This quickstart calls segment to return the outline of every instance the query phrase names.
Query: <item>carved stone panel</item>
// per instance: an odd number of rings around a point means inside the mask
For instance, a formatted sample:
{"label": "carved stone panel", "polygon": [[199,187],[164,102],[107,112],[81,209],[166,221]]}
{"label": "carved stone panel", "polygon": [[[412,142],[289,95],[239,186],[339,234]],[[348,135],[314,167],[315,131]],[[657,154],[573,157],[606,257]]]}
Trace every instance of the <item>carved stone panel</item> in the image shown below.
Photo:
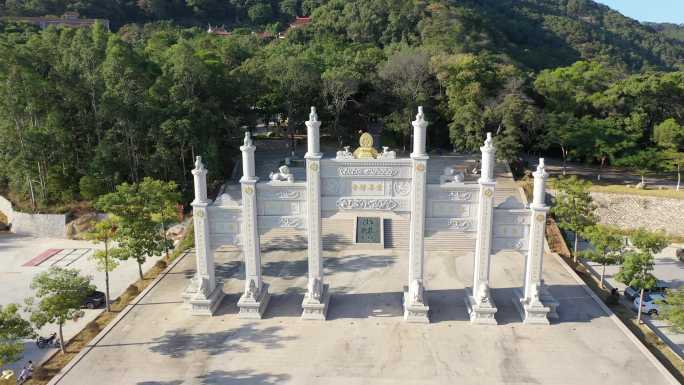
{"label": "carved stone panel", "polygon": [[339,167],[338,172],[340,177],[392,177],[396,176],[399,172],[399,168],[387,167]]}
{"label": "carved stone panel", "polygon": [[514,210],[498,209],[494,209],[493,237],[492,242],[492,252],[497,252],[503,250],[513,250],[523,252],[527,251],[529,246],[530,216],[529,210],[519,209]]}
{"label": "carved stone panel", "polygon": [[398,207],[398,203],[394,200],[390,199],[373,199],[351,198],[341,198],[337,200],[337,208],[341,210],[371,210],[390,211],[395,209]]}
{"label": "carved stone panel", "polygon": [[451,201],[433,201],[429,202],[429,206],[430,204],[429,213],[429,217],[440,218],[465,218],[471,216],[471,208],[469,204],[464,204],[458,203]]}
{"label": "carved stone panel", "polygon": [[351,183],[352,196],[385,196],[385,185],[383,181],[377,180],[364,180],[366,181],[353,180]]}

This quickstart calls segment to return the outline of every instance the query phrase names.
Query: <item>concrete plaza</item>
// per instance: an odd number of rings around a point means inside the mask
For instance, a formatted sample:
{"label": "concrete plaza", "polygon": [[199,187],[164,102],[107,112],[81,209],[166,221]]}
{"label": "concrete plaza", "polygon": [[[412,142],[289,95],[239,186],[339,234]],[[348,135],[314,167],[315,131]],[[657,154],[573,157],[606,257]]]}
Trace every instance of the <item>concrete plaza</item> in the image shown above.
{"label": "concrete plaza", "polygon": [[499,253],[493,257],[492,292],[498,308],[498,326],[470,325],[464,302],[465,288],[472,279],[472,255],[431,252],[426,257],[426,283],[432,323],[427,325],[405,323],[402,318],[402,285],[406,282],[407,256],[386,251],[325,253],[325,274],[333,294],[327,321],[300,321],[302,297],[306,290],[306,251],[273,251],[263,255],[264,280],[271,285],[272,299],[264,319],[256,321],[238,319],[236,303],[244,287],[241,254],[235,250],[217,253],[217,274],[225,280],[224,290],[228,293],[215,317],[192,316],[183,306],[180,296],[194,272],[194,255],[187,255],[115,326],[53,384],[70,385],[290,384],[607,384],[656,385],[677,383],[614,322],[554,256],[547,255],[544,261],[544,278],[551,292],[560,302],[560,319],[549,326],[523,325],[512,301],[514,288],[522,285],[523,256],[513,253]]}
{"label": "concrete plaza", "polygon": [[[93,284],[101,291],[105,291],[104,273],[97,271],[95,263],[89,259],[94,251],[103,247],[87,241],[47,238],[39,238],[8,233],[0,233],[0,305],[5,305],[11,303],[23,304],[25,298],[33,296],[33,291],[30,287],[33,277],[53,266],[78,269],[82,275],[89,275],[93,277]],[[132,283],[138,279],[138,269],[137,264],[133,259],[124,262],[110,274],[110,290],[112,298],[119,296]],[[7,367],[19,371],[29,359],[36,363],[41,362],[53,349],[38,349],[33,340],[26,341],[23,359]],[[67,340],[75,335],[89,322],[97,317],[104,309],[84,309],[85,313],[84,317],[75,322],[69,320],[64,327],[64,335]],[[37,255],[49,249],[59,249],[63,250],[36,266],[25,266],[25,264]],[[40,335],[45,336],[57,331],[57,325],[48,324],[38,331]],[[150,258],[143,266],[144,271],[150,268],[158,258]]]}

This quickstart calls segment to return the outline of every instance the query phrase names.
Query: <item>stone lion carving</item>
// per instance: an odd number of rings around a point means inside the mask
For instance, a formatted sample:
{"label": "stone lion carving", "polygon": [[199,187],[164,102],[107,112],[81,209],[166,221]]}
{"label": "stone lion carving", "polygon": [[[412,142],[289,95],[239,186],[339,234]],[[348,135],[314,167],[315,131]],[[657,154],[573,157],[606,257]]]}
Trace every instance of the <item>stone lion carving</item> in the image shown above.
{"label": "stone lion carving", "polygon": [[307,293],[307,297],[312,300],[319,301],[320,301],[322,296],[323,286],[321,280],[317,278],[316,278],[309,280]]}
{"label": "stone lion carving", "polygon": [[378,159],[396,159],[396,152],[394,151],[390,151],[388,146],[382,146],[383,150],[382,153],[378,154]]}
{"label": "stone lion carving", "polygon": [[344,146],[344,150],[340,151],[337,151],[336,155],[336,159],[352,159],[354,158],[353,154],[348,150],[350,150],[350,146]]}
{"label": "stone lion carving", "polygon": [[413,304],[423,304],[424,302],[424,289],[422,284],[423,283],[417,280],[415,280],[411,282],[410,287],[409,293],[413,302]]}
{"label": "stone lion carving", "polygon": [[287,165],[282,165],[284,166],[280,166],[277,173],[273,173],[273,172],[269,174],[269,177],[271,181],[281,181],[294,182],[294,176]]}
{"label": "stone lion carving", "polygon": [[451,167],[445,167],[443,174],[440,177],[440,184],[449,183],[462,183],[465,177],[463,172],[457,172]]}
{"label": "stone lion carving", "polygon": [[477,297],[476,297],[479,304],[488,304],[490,299],[490,290],[488,284],[485,282],[480,282],[477,291]]}
{"label": "stone lion carving", "polygon": [[533,306],[542,306],[541,301],[541,288],[539,283],[536,283],[531,285],[530,289],[529,298],[529,304]]}
{"label": "stone lion carving", "polygon": [[245,297],[252,300],[256,301],[258,297],[258,288],[254,279],[249,279],[249,280],[245,285]]}

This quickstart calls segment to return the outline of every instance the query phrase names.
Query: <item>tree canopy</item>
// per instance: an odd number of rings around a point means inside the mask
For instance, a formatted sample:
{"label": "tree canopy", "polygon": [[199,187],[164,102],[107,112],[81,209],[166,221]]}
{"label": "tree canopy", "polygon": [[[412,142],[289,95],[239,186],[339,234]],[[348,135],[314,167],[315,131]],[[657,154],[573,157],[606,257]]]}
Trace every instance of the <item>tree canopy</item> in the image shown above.
{"label": "tree canopy", "polygon": [[[211,170],[210,183],[226,178],[232,167],[242,133],[265,123],[279,135],[288,135],[293,152],[297,152],[296,134],[302,133],[309,106],[319,106],[325,136],[333,137],[339,145],[350,144],[360,129],[383,128],[383,144],[409,147],[410,123],[419,103],[430,117],[428,148],[476,153],[487,131],[494,133],[500,159],[514,162],[527,153],[559,155],[565,160],[625,165],[641,172],[679,170],[682,158],[681,128],[684,124],[684,45],[651,26],[641,24],[590,0],[488,0],[484,1],[334,0],[200,0],[105,2],[86,0],[37,0],[28,2],[0,1],[0,15],[38,15],[77,11],[84,16],[112,19],[112,32],[99,23],[91,28],[39,28],[0,20],[0,161],[0,189],[16,201],[30,201],[35,209],[80,199],[94,200],[123,182],[138,183],[146,177],[175,181],[186,199],[192,194],[192,182],[188,172],[195,155],[202,155]],[[226,34],[208,33],[206,24],[225,26]],[[310,15],[308,22],[294,19]]]}

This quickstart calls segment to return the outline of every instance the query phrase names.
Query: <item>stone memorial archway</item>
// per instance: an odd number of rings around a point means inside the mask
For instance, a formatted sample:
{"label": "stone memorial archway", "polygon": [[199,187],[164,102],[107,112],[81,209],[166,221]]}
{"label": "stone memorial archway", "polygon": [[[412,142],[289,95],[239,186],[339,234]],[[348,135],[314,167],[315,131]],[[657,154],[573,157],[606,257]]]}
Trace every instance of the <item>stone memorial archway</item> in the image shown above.
{"label": "stone memorial archway", "polygon": [[378,153],[369,134],[362,134],[359,148],[350,153],[349,148],[337,152],[335,158],[324,158],[319,146],[320,124],[313,106],[307,126],[306,181],[297,181],[286,165],[270,175],[269,181],[260,181],[255,172],[255,147],[248,132],[242,147],[242,176],[239,190],[225,191],[212,203],[206,197],[206,170],[198,156],[194,171],[196,197],[193,201],[197,263],[197,274],[183,296],[195,314],[212,314],[223,296],[214,276],[213,245],[229,244],[240,245],[243,251],[246,275],[244,292],[238,303],[241,318],[261,318],[269,303],[268,284],[263,281],[261,274],[260,229],[286,229],[306,233],[308,265],[307,292],[302,303],[302,319],[326,319],[330,296],[323,271],[323,222],[345,217],[350,228],[352,243],[364,248],[385,247],[385,224],[393,218],[405,218],[408,222],[408,277],[403,299],[405,321],[429,323],[429,305],[426,300],[424,267],[426,232],[439,229],[475,237],[473,285],[465,299],[472,323],[495,324],[496,307],[490,293],[489,277],[492,252],[509,248],[526,254],[524,288],[515,301],[526,323],[546,323],[551,299],[543,288],[541,276],[545,220],[548,209],[544,203],[545,174],[543,160],[535,173],[534,200],[529,208],[513,201],[494,205],[496,182],[494,175],[495,150],[490,133],[481,148],[482,158],[477,183],[464,183],[463,176],[447,168],[436,183],[428,180],[428,156],[425,143],[427,123],[421,107],[413,123],[413,151],[408,158],[399,158],[386,147]]}

